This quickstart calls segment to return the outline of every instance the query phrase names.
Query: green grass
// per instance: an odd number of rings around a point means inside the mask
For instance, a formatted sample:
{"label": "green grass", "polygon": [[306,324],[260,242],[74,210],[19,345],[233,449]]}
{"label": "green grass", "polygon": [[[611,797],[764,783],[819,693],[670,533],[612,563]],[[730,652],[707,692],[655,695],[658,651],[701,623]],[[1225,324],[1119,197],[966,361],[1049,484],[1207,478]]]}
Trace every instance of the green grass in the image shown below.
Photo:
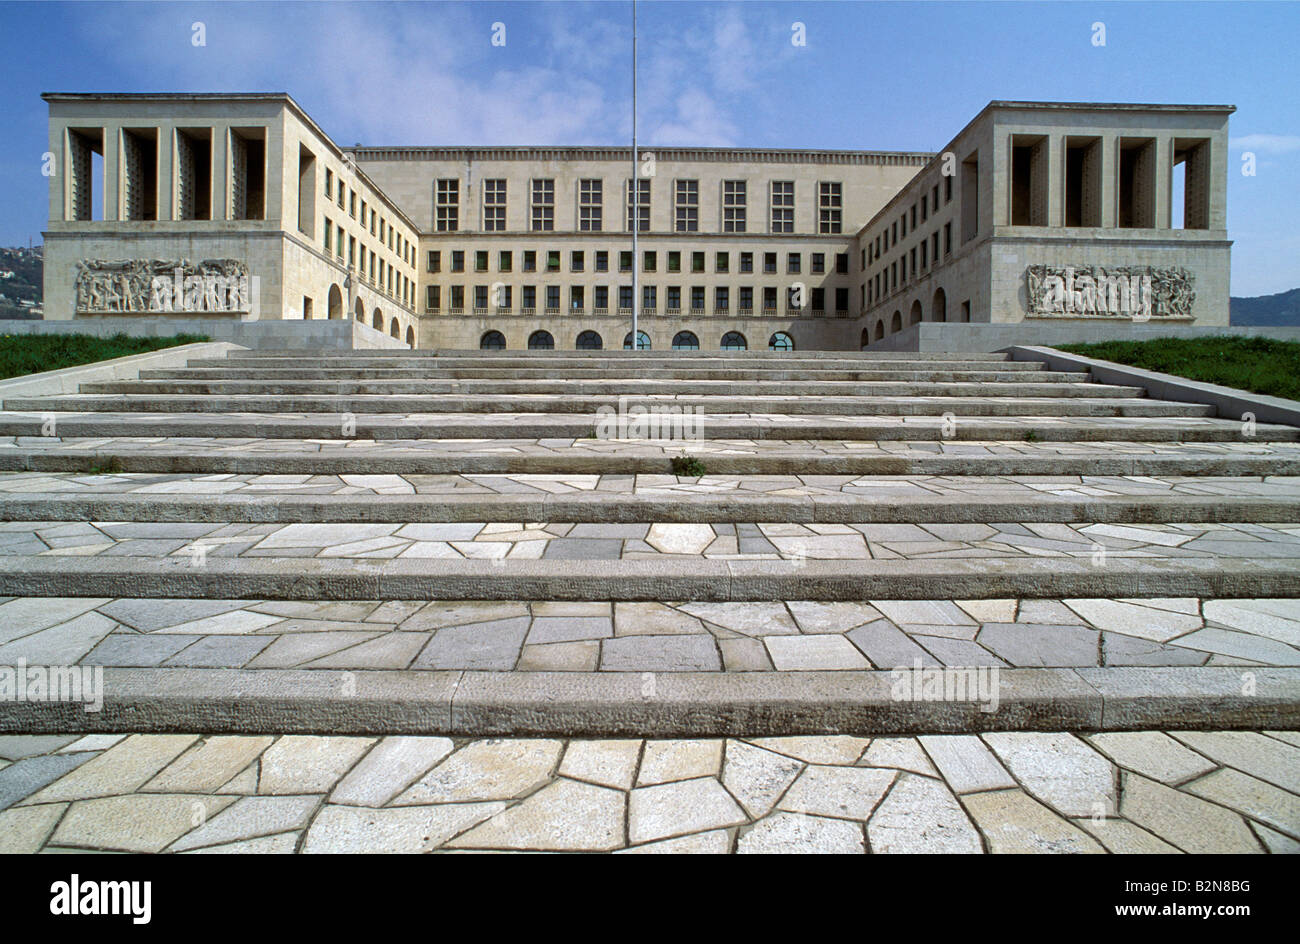
{"label": "green grass", "polygon": [[674,474],[683,477],[702,477],[705,473],[704,463],[697,458],[682,454],[671,459],[671,464]]}
{"label": "green grass", "polygon": [[1092,344],[1057,345],[1063,351],[1174,375],[1196,381],[1212,383],[1260,394],[1300,400],[1300,342],[1255,338],[1219,336],[1191,339],[1159,339],[1148,341],[1117,341]]}
{"label": "green grass", "polygon": [[174,346],[207,341],[208,337],[196,335],[181,335],[165,338],[138,338],[119,334],[109,338],[101,338],[84,335],[0,335],[0,379],[53,370],[157,350]]}

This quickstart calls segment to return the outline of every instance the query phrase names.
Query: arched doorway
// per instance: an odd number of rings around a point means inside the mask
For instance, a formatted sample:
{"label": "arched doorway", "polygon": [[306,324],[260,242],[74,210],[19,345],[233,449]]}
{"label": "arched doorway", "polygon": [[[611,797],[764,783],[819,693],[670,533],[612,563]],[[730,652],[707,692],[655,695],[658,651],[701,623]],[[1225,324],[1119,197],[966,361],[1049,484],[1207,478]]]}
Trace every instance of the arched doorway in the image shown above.
{"label": "arched doorway", "polygon": [[358,298],[355,303],[354,310],[356,320],[365,323],[365,312],[364,305],[360,298]]}
{"label": "arched doorway", "polygon": [[870,334],[868,329],[864,328],[861,332],[860,339],[860,349],[866,349],[870,343]]}
{"label": "arched doorway", "polygon": [[885,327],[883,319],[879,319],[876,323],[874,331],[874,339],[877,340],[883,339],[885,335]]}
{"label": "arched doorway", "polygon": [[343,312],[343,297],[341,289],[337,284],[332,284],[328,294],[328,319],[339,319],[344,317]]}
{"label": "arched doorway", "polygon": [[384,323],[382,314],[379,308],[377,307],[373,310],[372,321],[372,327],[376,330],[383,332]]}
{"label": "arched doorway", "polygon": [[932,313],[931,320],[938,322],[942,322],[946,321],[946,294],[942,288],[937,288],[934,294],[932,304]]}
{"label": "arched doorway", "polygon": [[416,345],[415,334],[414,330],[412,326],[408,326],[405,339],[408,346],[412,349],[414,349]]}
{"label": "arched doorway", "polygon": [[923,319],[923,310],[919,299],[913,302],[910,310],[909,321],[909,325],[920,323]]}
{"label": "arched doorway", "polygon": [[400,340],[401,336],[400,325],[398,319],[395,317],[391,320],[389,333],[392,338]]}
{"label": "arched doorway", "polygon": [[891,334],[902,330],[902,317],[900,311],[897,310],[892,314],[890,330]]}

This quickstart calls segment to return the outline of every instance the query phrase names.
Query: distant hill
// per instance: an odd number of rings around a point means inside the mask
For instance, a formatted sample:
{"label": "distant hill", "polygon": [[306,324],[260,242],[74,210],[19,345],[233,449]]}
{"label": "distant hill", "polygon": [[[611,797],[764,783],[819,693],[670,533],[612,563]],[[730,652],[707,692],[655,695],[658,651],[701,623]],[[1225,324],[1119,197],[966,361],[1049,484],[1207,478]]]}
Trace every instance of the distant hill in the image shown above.
{"label": "distant hill", "polygon": [[[43,292],[42,277],[43,254],[41,246],[32,249],[18,248],[0,248],[0,319],[39,318]],[[33,312],[33,304],[39,310]]]}
{"label": "distant hill", "polygon": [[1278,294],[1244,298],[1234,297],[1230,298],[1230,324],[1245,326],[1300,326],[1300,287]]}

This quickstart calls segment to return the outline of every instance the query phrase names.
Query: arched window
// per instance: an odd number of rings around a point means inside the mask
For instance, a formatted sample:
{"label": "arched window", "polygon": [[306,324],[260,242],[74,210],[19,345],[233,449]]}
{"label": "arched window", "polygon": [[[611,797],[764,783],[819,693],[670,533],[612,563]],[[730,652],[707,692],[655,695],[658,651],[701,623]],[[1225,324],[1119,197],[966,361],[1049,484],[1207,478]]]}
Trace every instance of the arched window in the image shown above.
{"label": "arched window", "polygon": [[391,322],[389,332],[391,337],[399,340],[401,336],[400,329],[400,325],[397,318],[395,316]]}
{"label": "arched window", "polygon": [[890,331],[894,333],[902,330],[902,319],[901,312],[896,310],[892,315]]}
{"label": "arched window", "polygon": [[603,342],[601,337],[596,331],[586,330],[578,334],[575,347],[579,350],[599,350],[603,349]]}
{"label": "arched window", "polygon": [[553,336],[548,332],[543,330],[539,330],[534,332],[529,336],[527,345],[529,350],[551,350],[555,348]]}
{"label": "arched window", "polygon": [[502,350],[506,348],[506,341],[505,337],[501,332],[494,330],[490,330],[482,335],[480,342],[480,349],[487,350]]}
{"label": "arched window", "polygon": [[910,309],[909,324],[919,324],[923,319],[923,312],[920,299],[914,301]]}
{"label": "arched window", "polygon": [[866,349],[870,343],[870,335],[868,329],[864,328],[861,333],[860,338],[860,349]]}
{"label": "arched window", "polygon": [[[636,350],[651,350],[651,343],[648,334],[642,331],[637,331]],[[624,338],[623,346],[625,350],[632,350],[632,335],[630,331]]]}
{"label": "arched window", "polygon": [[734,331],[729,331],[722,337],[720,346],[722,350],[747,350],[747,342],[745,338],[741,333]]}
{"label": "arched window", "polygon": [[769,349],[777,351],[793,351],[795,347],[793,338],[787,332],[775,332],[769,340]]}
{"label": "arched window", "polygon": [[357,297],[355,305],[355,319],[363,324],[365,323],[365,314],[364,305],[361,299]]}
{"label": "arched window", "polygon": [[415,333],[412,326],[408,326],[405,339],[408,346],[413,349],[415,348]]}
{"label": "arched window", "polygon": [[384,326],[383,316],[379,308],[377,307],[373,310],[372,327],[377,330],[382,331]]}
{"label": "arched window", "polygon": [[884,338],[885,334],[885,328],[883,319],[881,319],[876,322],[874,334],[874,340],[879,340]]}
{"label": "arched window", "polygon": [[946,294],[943,288],[937,288],[934,294],[932,304],[932,320],[938,322],[943,322],[947,320],[946,313]]}
{"label": "arched window", "polygon": [[676,334],[672,341],[672,348],[675,350],[699,350],[699,342],[697,337],[694,333],[687,331],[681,331]]}
{"label": "arched window", "polygon": [[336,284],[330,287],[328,295],[328,318],[333,319],[343,318],[343,302],[341,288]]}

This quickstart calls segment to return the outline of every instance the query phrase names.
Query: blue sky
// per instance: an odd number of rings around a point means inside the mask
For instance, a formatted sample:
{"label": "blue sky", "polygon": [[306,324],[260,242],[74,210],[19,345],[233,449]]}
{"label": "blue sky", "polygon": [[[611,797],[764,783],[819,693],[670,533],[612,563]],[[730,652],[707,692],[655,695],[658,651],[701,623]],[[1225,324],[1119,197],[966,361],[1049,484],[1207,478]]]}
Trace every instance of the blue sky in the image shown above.
{"label": "blue sky", "polygon": [[[979,2],[643,3],[638,5],[641,37],[640,138],[646,144],[937,150],[992,98],[1233,104],[1228,230],[1233,240],[1233,295],[1267,294],[1300,286],[1300,74],[1296,66],[1300,3],[985,3]],[[44,91],[289,91],[340,144],[625,144],[630,130],[629,4],[621,0],[587,3],[268,2],[250,3],[0,3],[0,51],[5,132],[0,145],[0,246],[39,241],[48,203],[39,161],[47,146]],[[1257,176],[1240,174],[1242,151],[1256,153]],[[205,23],[207,46],[193,46],[191,26]],[[790,43],[795,22],[806,24],[806,46]],[[1093,22],[1105,23],[1106,46],[1093,46]],[[505,23],[505,46],[490,43],[496,22]]]}

